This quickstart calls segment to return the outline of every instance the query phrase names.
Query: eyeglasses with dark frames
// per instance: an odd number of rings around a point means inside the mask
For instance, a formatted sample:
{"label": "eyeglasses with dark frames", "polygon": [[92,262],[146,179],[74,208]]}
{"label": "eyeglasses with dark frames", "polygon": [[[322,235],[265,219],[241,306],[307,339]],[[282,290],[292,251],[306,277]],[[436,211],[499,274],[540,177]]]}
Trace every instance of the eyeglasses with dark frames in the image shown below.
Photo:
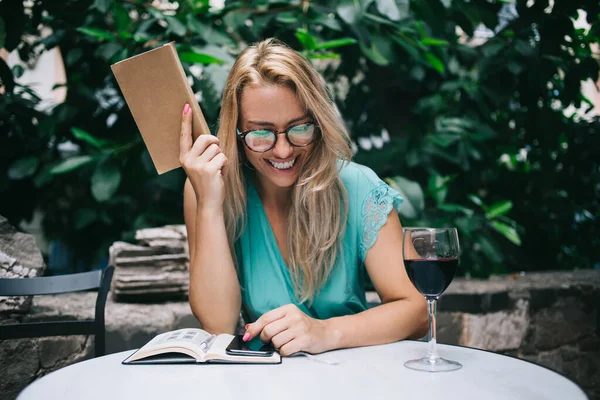
{"label": "eyeglasses with dark frames", "polygon": [[257,129],[241,132],[237,129],[237,137],[251,150],[255,152],[266,152],[275,147],[280,134],[285,134],[289,144],[295,147],[305,147],[311,144],[317,139],[319,131],[318,125],[312,122],[305,122],[289,126],[287,129],[281,130]]}

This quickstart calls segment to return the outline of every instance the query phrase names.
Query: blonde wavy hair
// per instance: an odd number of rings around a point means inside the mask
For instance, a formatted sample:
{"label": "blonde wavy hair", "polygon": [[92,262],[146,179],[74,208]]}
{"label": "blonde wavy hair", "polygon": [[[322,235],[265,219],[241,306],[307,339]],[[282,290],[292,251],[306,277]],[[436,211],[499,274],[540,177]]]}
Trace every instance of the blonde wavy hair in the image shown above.
{"label": "blonde wavy hair", "polygon": [[312,151],[305,164],[293,191],[292,203],[288,218],[287,244],[290,257],[288,266],[294,284],[297,300],[311,304],[315,295],[327,280],[338,255],[346,225],[347,208],[347,194],[339,175],[338,160],[349,161],[352,155],[349,136],[326,89],[323,78],[303,56],[275,39],[267,39],[244,49],[237,59],[228,77],[223,94],[218,135],[221,149],[230,161],[224,174],[225,192],[224,208],[226,228],[232,253],[235,260],[234,242],[240,237],[243,230],[247,195],[243,170],[245,163],[244,145],[237,140],[236,129],[238,124],[240,99],[244,88],[249,85],[284,85],[294,90],[299,101],[315,120],[320,128],[321,136],[315,143]]}

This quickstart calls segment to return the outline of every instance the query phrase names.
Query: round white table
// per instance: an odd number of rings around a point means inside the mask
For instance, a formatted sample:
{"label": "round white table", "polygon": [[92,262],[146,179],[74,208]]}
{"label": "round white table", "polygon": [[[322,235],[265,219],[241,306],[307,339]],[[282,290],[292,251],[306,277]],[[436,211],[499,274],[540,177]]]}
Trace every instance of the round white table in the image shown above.
{"label": "round white table", "polygon": [[284,358],[281,365],[122,365],[121,363],[132,351],[122,352],[77,363],[49,374],[32,383],[18,396],[18,400],[41,399],[85,399],[89,400],[142,399],[233,399],[237,400],[300,399],[430,399],[434,400],[469,399],[546,399],[574,400],[587,398],[581,389],[567,378],[546,368],[521,360],[484,351],[456,346],[439,345],[440,356],[462,363],[463,369],[451,372],[432,373],[409,370],[403,364],[406,360],[418,358],[426,353],[427,343],[415,341],[403,341],[391,344],[334,351],[316,357],[331,361],[338,361],[339,365],[329,365],[300,356]]}

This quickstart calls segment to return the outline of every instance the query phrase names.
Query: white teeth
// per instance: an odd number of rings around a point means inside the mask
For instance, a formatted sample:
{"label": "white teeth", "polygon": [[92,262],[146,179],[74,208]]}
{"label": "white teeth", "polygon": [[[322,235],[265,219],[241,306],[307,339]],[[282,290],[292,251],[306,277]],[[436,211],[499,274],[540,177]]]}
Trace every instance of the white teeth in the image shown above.
{"label": "white teeth", "polygon": [[293,160],[283,163],[277,163],[270,160],[268,160],[271,165],[277,169],[282,170],[288,169],[292,167],[294,164],[296,160],[297,159],[293,159]]}

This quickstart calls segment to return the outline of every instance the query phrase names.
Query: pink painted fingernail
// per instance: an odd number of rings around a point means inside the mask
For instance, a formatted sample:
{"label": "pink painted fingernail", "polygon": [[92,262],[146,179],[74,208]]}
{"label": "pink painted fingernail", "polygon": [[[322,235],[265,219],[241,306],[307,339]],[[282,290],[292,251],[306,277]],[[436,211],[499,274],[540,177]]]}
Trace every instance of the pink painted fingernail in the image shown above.
{"label": "pink painted fingernail", "polygon": [[248,332],[246,332],[243,337],[242,339],[244,342],[248,341],[250,337],[250,333]]}
{"label": "pink painted fingernail", "polygon": [[188,113],[190,109],[190,105],[186,103],[184,109],[184,115],[188,115],[186,114]]}

